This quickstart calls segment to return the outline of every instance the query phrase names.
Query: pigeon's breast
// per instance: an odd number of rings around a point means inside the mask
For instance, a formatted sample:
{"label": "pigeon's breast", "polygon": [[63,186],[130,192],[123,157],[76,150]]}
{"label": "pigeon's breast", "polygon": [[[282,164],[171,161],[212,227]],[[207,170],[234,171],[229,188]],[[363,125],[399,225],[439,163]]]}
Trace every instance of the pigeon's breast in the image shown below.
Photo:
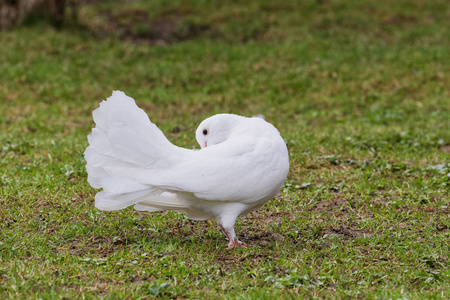
{"label": "pigeon's breast", "polygon": [[[241,140],[234,150],[235,152],[232,158],[224,159],[221,170],[214,170],[217,174],[212,174],[211,177],[220,180],[220,184],[215,191],[210,190],[211,194],[205,196],[212,200],[215,198],[219,200],[245,203],[250,204],[268,200],[278,193],[289,171],[289,162],[287,149],[281,137],[277,140],[269,137],[249,138],[245,140]],[[198,197],[203,197],[199,193]]]}
{"label": "pigeon's breast", "polygon": [[262,199],[271,198],[278,193],[286,178],[289,171],[289,158],[287,149],[285,144],[281,137],[277,137],[276,139],[272,138],[261,139],[256,148],[254,154],[256,163],[255,164],[255,171],[251,173],[254,177],[256,193]]}

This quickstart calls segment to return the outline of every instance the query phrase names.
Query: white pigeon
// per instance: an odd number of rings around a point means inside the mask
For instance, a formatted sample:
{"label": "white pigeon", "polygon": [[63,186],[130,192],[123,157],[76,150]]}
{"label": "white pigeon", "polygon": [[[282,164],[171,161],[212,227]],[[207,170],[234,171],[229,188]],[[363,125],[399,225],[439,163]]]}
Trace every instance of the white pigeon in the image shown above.
{"label": "white pigeon", "polygon": [[120,91],[114,91],[111,97],[100,103],[100,107],[93,111],[93,116],[96,126],[88,137],[89,145],[84,153],[87,164],[88,182],[93,188],[104,189],[95,195],[95,206],[99,209],[109,211],[122,209],[132,205],[139,211],[157,211],[172,210],[185,214],[193,220],[216,219],[223,232],[229,240],[228,249],[246,246],[237,237],[234,230],[235,222],[238,216],[254,211],[275,196],[281,188],[289,170],[289,158],[287,148],[278,130],[272,125],[260,118],[249,118],[231,114],[218,114],[204,120],[196,130],[196,138],[202,149],[190,150],[173,145],[149,118],[145,112],[137,106],[134,100]]}

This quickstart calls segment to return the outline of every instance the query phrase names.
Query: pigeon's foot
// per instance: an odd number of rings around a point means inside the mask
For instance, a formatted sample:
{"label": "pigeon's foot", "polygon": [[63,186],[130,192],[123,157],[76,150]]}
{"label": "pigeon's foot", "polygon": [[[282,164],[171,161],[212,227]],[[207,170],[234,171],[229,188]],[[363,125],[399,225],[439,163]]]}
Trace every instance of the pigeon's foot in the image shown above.
{"label": "pigeon's foot", "polygon": [[228,240],[229,242],[227,245],[228,250],[229,249],[233,249],[244,248],[247,246],[244,242],[239,241],[236,235],[235,236],[234,228],[228,229],[230,228],[225,228],[221,225],[219,224],[220,227],[222,231]]}
{"label": "pigeon's foot", "polygon": [[239,241],[236,237],[236,239],[232,240],[227,244],[227,248],[231,250],[232,249],[244,248],[248,246],[243,242]]}

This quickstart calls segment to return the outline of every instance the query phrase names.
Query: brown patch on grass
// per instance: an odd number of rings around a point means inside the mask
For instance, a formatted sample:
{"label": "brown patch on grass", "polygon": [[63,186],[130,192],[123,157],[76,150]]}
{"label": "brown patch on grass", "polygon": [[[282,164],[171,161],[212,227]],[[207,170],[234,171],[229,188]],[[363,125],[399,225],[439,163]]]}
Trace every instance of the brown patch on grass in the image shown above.
{"label": "brown patch on grass", "polygon": [[441,215],[449,215],[450,213],[450,208],[445,208],[445,209],[434,206],[422,206],[419,208],[422,212],[427,213],[429,213]]}
{"label": "brown patch on grass", "polygon": [[394,15],[389,17],[383,20],[382,23],[383,24],[394,26],[402,26],[406,25],[415,24],[419,21],[418,20],[415,16],[400,14],[396,14]]}
{"label": "brown patch on grass", "polygon": [[234,264],[238,259],[239,258],[239,254],[229,251],[231,252],[223,252],[216,257],[215,260],[220,263],[226,265],[229,263],[230,263]]}
{"label": "brown patch on grass", "polygon": [[322,234],[334,235],[335,236],[341,237],[345,240],[348,240],[361,237],[372,237],[374,234],[366,230],[355,230],[343,227],[338,227],[340,228],[333,228],[322,231]]}
{"label": "brown patch on grass", "polygon": [[177,16],[166,18],[161,18],[153,21],[150,32],[146,37],[149,41],[162,42],[167,42],[171,43],[177,40],[176,32],[178,27],[184,18]]}
{"label": "brown patch on grass", "polygon": [[212,221],[200,221],[184,220],[182,221],[178,221],[172,224],[170,228],[172,230],[171,235],[178,237],[181,239],[192,238],[198,237],[202,233],[206,232],[211,226],[215,226]]}
{"label": "brown patch on grass", "polygon": [[440,147],[439,146],[439,150],[446,153],[450,153],[450,144],[446,144],[448,145],[444,145]]}
{"label": "brown patch on grass", "polygon": [[118,12],[114,13],[108,10],[102,12],[107,22],[102,25],[102,31],[107,34],[116,35],[120,38],[140,43],[161,44],[169,44],[184,40],[190,39],[204,32],[209,30],[209,26],[192,24],[179,12],[174,12],[170,14],[164,14],[152,19],[147,11],[137,8],[128,8]]}
{"label": "brown patch on grass", "polygon": [[336,208],[344,205],[348,203],[348,201],[343,198],[339,197],[335,197],[332,201],[319,201],[314,205],[309,208],[309,210],[313,210],[318,212],[331,211],[336,211]]}
{"label": "brown patch on grass", "polygon": [[251,245],[258,245],[264,248],[272,248],[274,243],[285,239],[285,237],[275,232],[267,231],[261,228],[256,229],[258,230],[252,231],[246,231],[241,234],[241,240],[245,242],[246,244]]}
{"label": "brown patch on grass", "polygon": [[125,238],[105,237],[100,237],[87,241],[83,241],[77,240],[66,243],[57,248],[57,252],[63,252],[68,251],[70,254],[82,257],[90,253],[95,253],[101,257],[106,257],[113,253],[122,249],[126,248],[128,244],[132,244],[132,241]]}
{"label": "brown patch on grass", "polygon": [[436,231],[444,233],[444,232],[449,233],[450,233],[450,226],[445,224],[437,224],[436,227]]}

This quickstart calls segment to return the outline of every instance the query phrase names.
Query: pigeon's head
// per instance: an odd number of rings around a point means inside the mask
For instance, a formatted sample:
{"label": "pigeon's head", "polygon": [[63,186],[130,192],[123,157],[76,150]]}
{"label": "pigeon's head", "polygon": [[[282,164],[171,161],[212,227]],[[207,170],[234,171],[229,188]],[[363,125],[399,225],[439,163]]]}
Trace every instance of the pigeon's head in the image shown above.
{"label": "pigeon's head", "polygon": [[222,143],[228,139],[231,135],[233,131],[240,122],[246,118],[237,115],[229,114],[219,114],[208,118],[203,121],[199,126],[196,131],[196,139],[202,149],[203,148]]}

